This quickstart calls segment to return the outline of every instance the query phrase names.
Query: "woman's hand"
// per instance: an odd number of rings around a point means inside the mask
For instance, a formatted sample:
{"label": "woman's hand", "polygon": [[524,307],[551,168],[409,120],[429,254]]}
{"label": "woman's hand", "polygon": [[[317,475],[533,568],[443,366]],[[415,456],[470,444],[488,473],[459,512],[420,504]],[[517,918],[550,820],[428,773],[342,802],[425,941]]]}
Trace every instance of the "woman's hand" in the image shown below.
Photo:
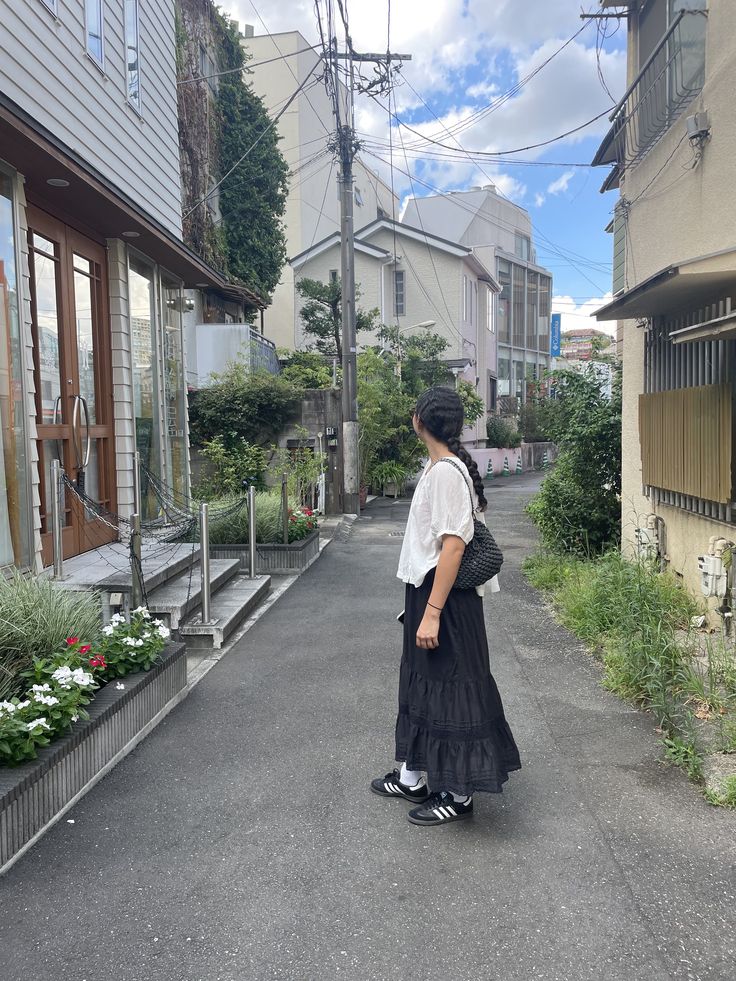
{"label": "woman's hand", "polygon": [[438,648],[439,644],[440,614],[439,612],[428,606],[425,611],[424,615],[416,635],[416,645],[421,648],[430,650]]}

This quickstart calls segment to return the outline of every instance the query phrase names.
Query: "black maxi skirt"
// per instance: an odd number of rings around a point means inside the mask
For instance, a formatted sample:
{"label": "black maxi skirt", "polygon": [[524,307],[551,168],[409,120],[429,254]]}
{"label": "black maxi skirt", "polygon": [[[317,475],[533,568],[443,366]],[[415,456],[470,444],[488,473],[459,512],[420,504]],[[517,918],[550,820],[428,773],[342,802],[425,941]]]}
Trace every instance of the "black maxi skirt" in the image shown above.
{"label": "black maxi skirt", "polygon": [[403,650],[399,687],[399,709],[396,727],[396,760],[405,762],[408,769],[426,771],[428,784],[431,791],[450,791],[463,795],[479,792],[500,793],[509,773],[521,767],[519,753],[505,716],[498,689],[491,673],[482,599],[474,590],[451,590],[440,618],[439,647],[430,651],[416,647],[416,634],[423,617],[434,579],[433,569],[419,587],[406,585]]}

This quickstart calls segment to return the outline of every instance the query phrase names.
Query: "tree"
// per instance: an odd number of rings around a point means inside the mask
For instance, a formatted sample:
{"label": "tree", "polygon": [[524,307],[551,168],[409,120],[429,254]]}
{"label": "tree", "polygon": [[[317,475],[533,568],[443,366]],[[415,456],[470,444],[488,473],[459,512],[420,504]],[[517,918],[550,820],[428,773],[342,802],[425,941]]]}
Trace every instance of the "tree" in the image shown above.
{"label": "tree", "polygon": [[[336,279],[326,283],[308,278],[304,278],[296,282],[296,291],[307,301],[300,311],[304,333],[315,339],[311,346],[321,354],[342,359],[342,292],[340,280]],[[356,332],[378,329],[379,310],[374,309],[369,311],[356,310]],[[361,294],[356,286],[356,301]]]}
{"label": "tree", "polygon": [[[262,101],[244,81],[240,71],[219,77],[217,102],[220,118],[220,179],[224,179],[220,189],[220,207],[226,247],[227,274],[269,296],[278,284],[286,256],[286,239],[282,220],[288,191],[288,167],[278,148],[279,138]],[[224,27],[223,47],[229,67],[242,68],[246,61],[237,29],[222,17]]]}
{"label": "tree", "polygon": [[332,367],[328,365],[323,355],[310,351],[294,351],[287,349],[279,349],[278,353],[282,364],[281,377],[295,384],[304,389],[319,389],[330,388],[333,383]]}
{"label": "tree", "polygon": [[382,346],[397,359],[401,356],[401,377],[404,390],[415,397],[434,385],[452,383],[453,375],[447,365],[442,362],[441,357],[449,346],[449,340],[425,327],[418,333],[402,336],[396,325],[381,325],[378,331],[378,338]]}

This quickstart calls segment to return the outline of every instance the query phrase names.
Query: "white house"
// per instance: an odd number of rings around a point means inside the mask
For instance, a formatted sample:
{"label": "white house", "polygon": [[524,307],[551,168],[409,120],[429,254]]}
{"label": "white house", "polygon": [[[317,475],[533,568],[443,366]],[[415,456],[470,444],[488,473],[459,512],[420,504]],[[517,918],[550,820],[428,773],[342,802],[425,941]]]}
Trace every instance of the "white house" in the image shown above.
{"label": "white house", "polygon": [[[50,466],[57,457],[70,478],[110,511],[129,515],[133,504],[133,456],[137,447],[144,465],[179,492],[188,487],[187,409],[181,320],[183,286],[224,289],[226,282],[182,243],[177,112],[174,6],[128,0],[114,4],[96,0],[18,0],[4,6],[0,39],[0,543],[0,563],[38,570],[51,562]],[[66,558],[115,538],[115,531],[90,517],[67,496],[62,542]]]}
{"label": "white house", "polygon": [[[364,309],[379,309],[381,323],[398,325],[401,338],[423,329],[415,325],[431,322],[434,330],[449,341],[445,359],[457,377],[474,385],[484,401],[487,411],[495,410],[497,365],[496,327],[498,283],[474,250],[387,218],[378,218],[356,232],[355,277],[359,292],[358,307]],[[340,235],[334,232],[291,260],[295,279],[308,278],[326,282],[337,277],[340,266]],[[484,416],[467,438],[486,439]],[[294,326],[297,343],[303,347],[305,340],[296,308]],[[376,339],[358,335],[359,343],[374,343]]]}
{"label": "white house", "polygon": [[[300,84],[308,83],[276,124],[281,137],[280,148],[292,174],[284,221],[289,257],[299,255],[339,229],[338,165],[328,147],[335,130],[332,105],[320,77],[322,64],[319,55],[299,32],[254,36],[252,27],[246,26],[242,43],[251,65],[249,78],[256,93],[261,96],[272,117],[278,113]],[[390,188],[358,158],[354,162],[355,186],[354,210],[356,228],[369,223],[381,214],[389,216],[399,210]],[[294,331],[296,304],[293,268],[286,264],[271,304],[264,313],[265,335],[279,346],[293,348],[299,343]]]}
{"label": "white house", "polygon": [[496,278],[501,287],[498,316],[498,396],[515,396],[520,402],[526,399],[526,381],[539,379],[550,366],[550,328],[552,277],[549,271],[537,264],[530,217],[527,211],[500,195],[493,184],[463,192],[458,191],[409,200],[403,219],[406,223],[446,237],[472,250]]}

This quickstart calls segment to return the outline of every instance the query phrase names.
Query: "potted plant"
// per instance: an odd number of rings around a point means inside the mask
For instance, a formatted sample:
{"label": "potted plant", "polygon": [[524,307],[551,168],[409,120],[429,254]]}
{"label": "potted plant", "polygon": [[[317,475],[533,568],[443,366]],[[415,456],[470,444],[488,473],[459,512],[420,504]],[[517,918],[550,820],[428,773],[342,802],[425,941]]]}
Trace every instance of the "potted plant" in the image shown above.
{"label": "potted plant", "polygon": [[382,487],[384,496],[391,496],[396,499],[403,490],[404,485],[409,476],[408,469],[395,461],[384,461],[375,465],[371,474],[371,481],[374,485]]}

